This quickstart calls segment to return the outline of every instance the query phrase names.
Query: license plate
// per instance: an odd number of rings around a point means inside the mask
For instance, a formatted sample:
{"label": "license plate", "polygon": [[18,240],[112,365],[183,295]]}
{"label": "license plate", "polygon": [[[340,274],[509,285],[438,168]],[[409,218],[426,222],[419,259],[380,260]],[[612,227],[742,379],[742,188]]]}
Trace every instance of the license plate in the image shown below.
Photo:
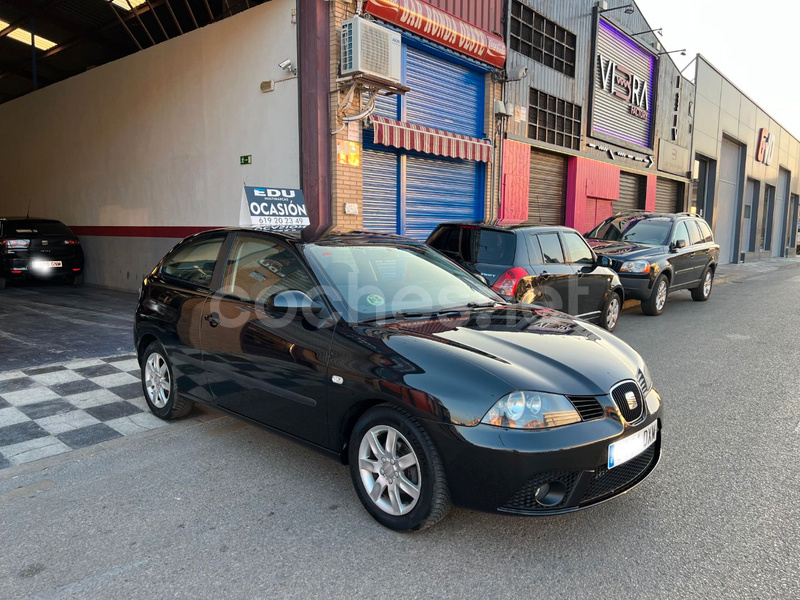
{"label": "license plate", "polygon": [[657,421],[655,421],[646,428],[616,443],[609,445],[608,452],[608,469],[611,469],[624,463],[634,458],[640,454],[655,442],[657,438]]}
{"label": "license plate", "polygon": [[62,261],[51,261],[35,260],[30,262],[29,266],[31,269],[52,268],[62,268]]}

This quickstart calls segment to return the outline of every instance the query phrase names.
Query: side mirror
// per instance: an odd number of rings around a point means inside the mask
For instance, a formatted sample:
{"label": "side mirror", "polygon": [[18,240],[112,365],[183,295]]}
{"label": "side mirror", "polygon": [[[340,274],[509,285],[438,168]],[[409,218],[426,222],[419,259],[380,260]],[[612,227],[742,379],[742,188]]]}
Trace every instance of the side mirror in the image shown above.
{"label": "side mirror", "polygon": [[279,293],[274,296],[271,302],[271,306],[274,310],[287,313],[294,312],[310,311],[315,316],[321,318],[325,318],[327,311],[323,303],[319,299],[314,300],[302,291],[296,290],[288,290]]}
{"label": "side mirror", "polygon": [[673,251],[678,250],[685,248],[687,244],[686,240],[680,239],[672,243],[672,247]]}
{"label": "side mirror", "polygon": [[612,260],[606,256],[598,256],[596,262],[597,266],[611,268],[612,266]]}

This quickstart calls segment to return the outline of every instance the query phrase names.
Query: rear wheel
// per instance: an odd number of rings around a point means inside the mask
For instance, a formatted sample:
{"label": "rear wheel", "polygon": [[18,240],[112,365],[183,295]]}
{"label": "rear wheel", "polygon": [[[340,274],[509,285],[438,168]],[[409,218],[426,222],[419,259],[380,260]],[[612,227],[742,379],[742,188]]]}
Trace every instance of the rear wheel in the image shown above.
{"label": "rear wheel", "polygon": [[614,331],[618,323],[622,305],[622,301],[620,296],[617,292],[612,292],[605,304],[601,317],[601,326],[610,332]]}
{"label": "rear wheel", "polygon": [[78,286],[82,285],[84,281],[84,277],[83,273],[77,273],[72,276],[70,280],[71,285]]}
{"label": "rear wheel", "polygon": [[428,528],[446,516],[451,507],[451,503],[444,470],[441,460],[429,436],[410,415],[387,404],[371,409],[360,418],[351,435],[349,450],[350,471],[354,486],[361,502],[373,518],[386,527],[398,531],[416,531]]}
{"label": "rear wheel", "polygon": [[649,298],[641,302],[642,310],[646,315],[655,316],[660,315],[663,311],[667,300],[669,288],[669,283],[665,275],[660,275],[654,284],[652,292]]}
{"label": "rear wheel", "polygon": [[193,406],[193,401],[179,396],[177,385],[175,381],[173,369],[166,352],[159,342],[154,342],[149,345],[144,354],[141,366],[143,391],[151,412],[160,418],[168,420],[182,417],[189,413]]}
{"label": "rear wheel", "polygon": [[694,301],[707,301],[711,292],[713,284],[713,269],[707,268],[704,272],[701,283],[698,287],[691,290],[691,296]]}
{"label": "rear wheel", "polygon": [[6,279],[2,277],[0,277],[0,290],[4,289],[6,286]]}

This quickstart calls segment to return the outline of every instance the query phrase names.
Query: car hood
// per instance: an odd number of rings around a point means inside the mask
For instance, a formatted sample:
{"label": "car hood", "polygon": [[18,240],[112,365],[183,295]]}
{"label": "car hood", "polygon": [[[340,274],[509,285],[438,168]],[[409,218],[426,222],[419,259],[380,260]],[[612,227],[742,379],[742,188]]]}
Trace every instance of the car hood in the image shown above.
{"label": "car hood", "polygon": [[[595,326],[549,309],[525,305],[486,310],[453,318],[430,319],[393,323],[383,328],[385,344],[394,352],[412,361],[421,373],[432,376],[433,382],[417,379],[408,382],[430,394],[432,385],[437,389],[435,396],[442,397],[441,388],[461,390],[460,395],[475,398],[488,398],[493,402],[506,393],[516,390],[528,390],[578,396],[607,395],[613,385],[624,379],[635,379],[643,364],[641,357],[623,341]],[[467,407],[457,411],[468,422],[473,411]],[[492,404],[481,403],[477,410],[481,417]],[[454,412],[452,404],[447,410]]]}
{"label": "car hood", "polygon": [[605,256],[613,259],[626,260],[633,260],[667,252],[668,248],[664,246],[647,244],[640,244],[629,242],[592,239],[586,239],[589,244],[598,255]]}

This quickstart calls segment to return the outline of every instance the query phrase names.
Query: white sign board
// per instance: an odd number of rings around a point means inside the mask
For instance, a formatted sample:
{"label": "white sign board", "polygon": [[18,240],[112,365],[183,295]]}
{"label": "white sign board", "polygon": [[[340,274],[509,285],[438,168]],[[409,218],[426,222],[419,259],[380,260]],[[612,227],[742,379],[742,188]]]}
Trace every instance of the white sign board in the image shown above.
{"label": "white sign board", "polygon": [[242,203],[240,213],[240,225],[272,229],[300,229],[310,224],[302,191],[298,189],[294,189],[259,187],[244,186],[242,194]]}

